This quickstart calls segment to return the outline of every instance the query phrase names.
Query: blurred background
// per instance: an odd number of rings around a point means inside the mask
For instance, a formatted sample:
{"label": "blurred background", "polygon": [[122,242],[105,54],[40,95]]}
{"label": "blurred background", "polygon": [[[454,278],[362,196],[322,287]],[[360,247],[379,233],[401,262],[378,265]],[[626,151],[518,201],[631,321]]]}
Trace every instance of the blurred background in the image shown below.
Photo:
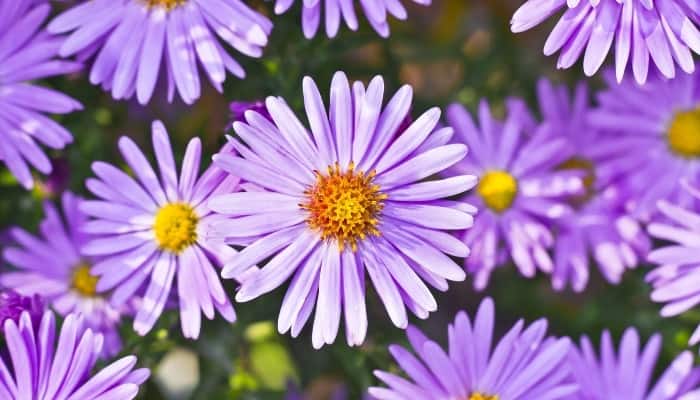
{"label": "blurred background", "polygon": [[[329,40],[322,34],[310,41],[301,36],[299,6],[283,16],[272,16],[272,2],[249,0],[255,7],[272,18],[276,25],[263,59],[256,60],[239,57],[249,76],[242,81],[229,76],[223,95],[206,85],[201,99],[191,108],[179,103],[169,104],[158,94],[146,109],[134,103],[112,101],[110,95],[90,85],[84,73],[47,82],[82,102],[86,109],[59,119],[74,134],[75,142],[64,151],[51,153],[57,170],[51,177],[37,177],[42,183],[32,192],[26,192],[5,169],[0,169],[0,232],[15,224],[33,231],[42,216],[41,201],[52,201],[65,188],[84,195],[84,179],[91,175],[90,163],[98,159],[124,165],[116,150],[117,137],[128,134],[150,154],[150,122],[161,118],[173,137],[175,151],[181,156],[187,141],[196,134],[202,138],[208,155],[217,151],[230,129],[230,101],[257,100],[272,94],[282,96],[297,110],[302,110],[301,79],[305,74],[314,77],[325,96],[335,70],[345,70],[352,79],[368,81],[373,75],[383,74],[389,94],[406,82],[415,88],[414,117],[433,105],[444,106],[452,102],[461,102],[473,110],[481,98],[487,98],[497,113],[503,113],[505,100],[510,96],[522,97],[533,107],[536,80],[543,75],[570,86],[583,77],[580,64],[566,72],[555,70],[556,59],[543,57],[541,49],[550,27],[546,25],[517,36],[509,31],[509,18],[521,2],[517,0],[434,0],[431,7],[410,6],[409,23],[392,20],[392,36],[384,41],[364,21],[357,33],[342,27],[337,39]],[[167,312],[147,338],[136,337],[129,322],[123,325],[124,352],[139,354],[140,362],[154,371],[154,376],[141,393],[143,399],[292,399],[297,392],[307,399],[359,399],[366,388],[377,383],[371,374],[374,369],[395,369],[385,347],[390,343],[406,343],[403,332],[391,324],[377,296],[368,288],[369,329],[366,343],[360,348],[347,348],[342,334],[335,344],[314,352],[308,328],[295,340],[276,332],[276,318],[285,288],[280,288],[271,295],[236,307],[239,318],[235,325],[204,320],[201,338],[196,342],[182,339],[176,312]],[[471,281],[451,285],[448,293],[436,293],[440,309],[426,321],[412,320],[440,343],[446,343],[446,327],[459,309],[473,313],[483,296],[492,296],[496,302],[500,333],[521,317],[530,321],[544,316],[549,319],[552,334],[578,336],[586,332],[597,342],[603,329],[609,328],[617,339],[627,325],[637,326],[645,339],[657,331],[663,334],[662,366],[685,346],[692,327],[700,321],[700,311],[690,312],[673,319],[660,319],[657,306],[648,300],[649,290],[644,281],[646,267],[642,265],[627,273],[621,286],[606,285],[594,267],[590,284],[583,294],[552,291],[548,277],[540,276],[532,280],[523,279],[513,268],[501,268],[492,278],[489,289],[483,293],[474,292]],[[593,89],[601,85],[595,78],[589,81]],[[236,288],[227,281],[227,290],[232,294]]]}

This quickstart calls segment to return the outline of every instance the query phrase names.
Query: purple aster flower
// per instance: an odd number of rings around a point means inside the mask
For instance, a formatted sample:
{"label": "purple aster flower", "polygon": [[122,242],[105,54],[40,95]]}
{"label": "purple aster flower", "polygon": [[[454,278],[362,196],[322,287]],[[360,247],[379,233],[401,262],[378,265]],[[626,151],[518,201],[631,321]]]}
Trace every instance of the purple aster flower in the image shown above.
{"label": "purple aster flower", "polygon": [[609,167],[628,197],[628,207],[636,218],[646,220],[655,217],[657,200],[664,199],[682,206],[692,205],[692,197],[679,188],[679,179],[697,180],[700,169],[700,82],[698,74],[678,76],[675,80],[654,79],[642,86],[627,78],[620,84],[615,83],[611,73],[606,73],[605,77],[610,89],[599,93],[598,98],[599,106],[589,114],[588,120],[592,127],[606,134],[614,135],[614,139],[596,145],[598,152],[613,160]]}
{"label": "purple aster flower", "polygon": [[569,282],[575,291],[582,291],[588,282],[590,258],[594,260],[605,279],[612,283],[619,283],[626,269],[637,267],[640,257],[645,256],[650,246],[649,240],[640,224],[624,210],[624,192],[613,183],[607,157],[599,151],[601,143],[616,143],[617,138],[613,135],[602,135],[590,127],[586,119],[590,104],[587,85],[579,84],[571,97],[565,86],[554,87],[547,79],[541,79],[538,85],[538,97],[545,130],[549,131],[552,137],[564,137],[574,151],[570,158],[559,165],[558,169],[583,171],[584,192],[569,199],[569,203],[576,211],[554,221],[557,232],[554,248],[554,268],[552,272],[552,280],[554,288],[561,291]]}
{"label": "purple aster flower", "polygon": [[82,2],[58,16],[49,24],[49,31],[56,33],[71,33],[60,49],[60,55],[65,57],[77,54],[80,59],[94,58],[89,81],[112,93],[114,99],[130,99],[135,94],[140,104],[149,103],[160,75],[164,75],[168,90],[168,100],[172,101],[176,89],[185,104],[192,104],[201,96],[199,65],[203,68],[211,84],[221,93],[227,71],[240,78],[246,76],[243,68],[228,54],[227,45],[248,56],[260,57],[273,25],[267,18],[253,10],[240,0],[96,0]]}
{"label": "purple aster flower", "polygon": [[[237,301],[246,302],[269,292],[292,279],[279,313],[278,328],[281,333],[290,331],[296,338],[316,306],[312,339],[315,348],[335,341],[342,313],[345,317],[346,336],[349,345],[360,345],[364,340],[368,323],[365,304],[365,270],[369,276],[393,323],[402,329],[408,325],[406,307],[422,319],[438,307],[425,282],[441,291],[448,288],[447,280],[458,281],[465,279],[465,272],[447,256],[466,257],[469,249],[446,231],[466,229],[472,225],[475,209],[467,204],[444,199],[474,187],[476,177],[463,175],[432,181],[422,181],[452,165],[465,157],[468,148],[461,144],[446,144],[452,135],[451,127],[434,131],[441,112],[437,107],[426,112],[396,138],[396,132],[409,110],[412,100],[412,88],[404,85],[383,108],[384,84],[381,77],[374,77],[367,87],[357,81],[351,87],[344,73],[338,71],[332,79],[329,114],[313,80],[307,76],[302,83],[310,131],[300,122],[282,98],[270,97],[265,102],[273,122],[253,111],[246,112],[246,122],[236,122],[233,127],[241,140],[230,138],[231,142],[240,155],[220,154],[214,157],[215,164],[266,191],[232,193],[215,197],[208,203],[212,210],[228,216],[212,225],[211,237],[223,237],[228,244],[248,246],[223,267],[222,276],[231,279],[249,270],[236,296]],[[251,268],[270,258],[260,270]]]}
{"label": "purple aster flower", "polygon": [[248,110],[252,110],[271,120],[271,118],[267,110],[263,101],[258,100],[256,101],[234,101],[230,103],[229,107],[231,114],[231,124],[237,121],[241,121],[245,122],[245,114]]}
{"label": "purple aster flower", "polygon": [[[648,231],[653,237],[673,243],[654,250],[648,256],[649,261],[660,265],[650,272],[647,276],[647,280],[652,284],[653,288],[651,299],[656,302],[666,303],[661,312],[661,316],[668,317],[678,315],[700,304],[700,287],[698,281],[700,274],[700,259],[698,251],[700,247],[700,214],[696,213],[697,208],[689,209],[678,206],[662,199],[658,204],[659,211],[672,222],[660,222],[649,224]],[[696,199],[700,201],[700,191],[689,186],[686,182],[682,182],[681,186]],[[691,346],[700,342],[700,326],[699,324],[690,340]]]}
{"label": "purple aster flower", "polygon": [[27,296],[23,296],[11,289],[0,291],[0,327],[4,326],[4,322],[9,319],[18,322],[22,313],[26,311],[29,313],[30,319],[37,326],[45,310],[44,303],[39,295]]}
{"label": "purple aster flower", "polygon": [[78,102],[59,92],[29,83],[38,79],[75,72],[81,68],[79,63],[54,60],[64,39],[60,37],[50,35],[41,28],[50,11],[50,6],[46,4],[32,5],[36,2],[25,0],[0,2],[0,159],[23,186],[28,189],[34,185],[30,165],[43,174],[49,174],[52,170],[51,162],[38,145],[40,143],[52,149],[60,149],[72,141],[72,135],[64,128],[42,113],[65,114],[83,108]]}
{"label": "purple aster flower", "polygon": [[[354,8],[358,2],[373,29],[380,35],[385,38],[389,36],[390,32],[388,21],[389,15],[404,21],[407,17],[407,11],[400,0],[323,0],[311,1],[303,0],[302,5],[302,26],[305,37],[310,39],[316,35],[321,22],[322,13],[325,13],[325,28],[327,36],[331,38],[335,37],[339,29],[342,19],[349,28],[354,31],[358,29],[358,19]],[[275,14],[282,14],[288,11],[296,0],[276,0],[275,7]],[[426,6],[430,5],[432,0],[411,0],[415,3]]]}
{"label": "purple aster flower", "polygon": [[568,338],[547,337],[547,320],[541,319],[526,327],[521,319],[492,347],[495,316],[493,300],[486,298],[481,304],[473,322],[465,312],[458,313],[454,323],[448,326],[448,352],[443,351],[440,345],[426,337],[420,330],[412,326],[407,331],[408,339],[415,355],[401,346],[395,345],[388,346],[390,352],[407,377],[383,371],[375,371],[375,375],[389,388],[374,387],[369,389],[370,394],[380,400],[410,399],[415,400],[446,400],[451,399],[488,400],[562,399],[579,389],[575,384],[569,383],[570,374],[567,362],[567,354],[571,346]]}
{"label": "purple aster flower", "polygon": [[5,320],[4,330],[9,357],[0,357],[0,369],[4,372],[0,377],[0,399],[22,399],[43,400],[66,399],[84,400],[113,399],[125,400],[134,399],[137,395],[141,384],[149,378],[149,369],[134,369],[137,359],[132,355],[124,357],[92,373],[103,344],[102,336],[86,326],[81,315],[71,314],[67,316],[58,332],[53,313],[47,310],[43,316],[39,325],[35,327],[28,312],[23,313],[18,323],[12,320]]}
{"label": "purple aster flower", "polygon": [[86,181],[87,188],[100,199],[82,202],[80,210],[95,218],[85,224],[85,231],[99,236],[90,240],[82,249],[83,255],[103,258],[91,270],[99,279],[96,288],[99,293],[112,290],[111,301],[114,306],[120,306],[146,287],[142,302],[137,310],[133,326],[136,332],[143,335],[150,331],[161,314],[176,281],[182,331],[185,337],[198,338],[202,313],[209,319],[213,319],[217,310],[227,321],[234,322],[236,315],[217,274],[217,268],[237,253],[225,244],[208,242],[202,230],[216,218],[207,207],[207,199],[218,193],[227,193],[237,188],[239,179],[211,166],[200,177],[201,142],[198,137],[191,139],[185,152],[181,170],[178,174],[167,130],[159,120],[152,124],[152,140],[160,176],[156,174],[144,155],[130,138],[122,137],[119,141],[119,149],[127,165],[135,175],[135,179],[110,164],[99,162],[93,163],[92,168],[97,177]]}
{"label": "purple aster flower", "polygon": [[575,382],[579,384],[580,391],[568,398],[572,400],[603,400],[614,399],[637,400],[657,400],[696,399],[700,394],[700,368],[693,368],[693,354],[689,351],[682,352],[662,374],[656,383],[650,388],[650,383],[661,346],[661,337],[656,333],[640,350],[640,336],[634,328],[628,328],[624,333],[617,353],[609,331],[604,331],[601,338],[599,357],[587,335],[581,338],[580,348],[572,346],[569,357],[569,365]]}
{"label": "purple aster flower", "polygon": [[643,84],[647,79],[650,63],[665,77],[674,78],[677,64],[683,71],[690,73],[696,69],[691,51],[700,54],[700,32],[697,27],[700,22],[700,9],[695,1],[688,0],[527,0],[515,13],[511,22],[512,32],[521,32],[536,26],[557,12],[565,10],[544,45],[544,54],[549,56],[561,50],[557,64],[557,68],[569,68],[579,59],[583,51],[583,69],[586,75],[591,76],[600,68],[614,43],[615,49],[615,67],[617,80],[621,81],[630,63],[636,81]]}
{"label": "purple aster flower", "polygon": [[523,131],[522,113],[510,113],[504,121],[493,119],[487,102],[483,101],[479,106],[479,128],[474,122],[466,109],[458,104],[450,105],[447,111],[447,122],[456,130],[455,141],[463,143],[477,151],[472,152],[452,169],[459,173],[470,173],[479,176],[479,183],[476,190],[468,195],[467,201],[476,204],[480,211],[473,228],[464,233],[463,239],[473,252],[465,261],[466,270],[475,274],[474,286],[480,290],[486,287],[492,271],[498,266],[512,260],[524,276],[533,277],[538,269],[548,273],[553,271],[553,263],[547,251],[554,243],[551,227],[552,221],[572,211],[565,200],[566,196],[579,193],[584,188],[578,171],[554,169],[572,155],[572,149],[563,137],[555,137],[541,124],[535,133]]}
{"label": "purple aster flower", "polygon": [[13,289],[24,296],[41,295],[60,314],[64,316],[70,313],[82,313],[87,326],[95,332],[102,334],[105,340],[105,356],[113,356],[121,349],[121,342],[118,331],[120,311],[110,305],[106,298],[96,293],[97,278],[91,273],[91,268],[99,259],[80,256],[80,248],[88,242],[89,236],[82,232],[87,221],[87,216],[79,210],[79,202],[83,200],[66,191],[62,196],[63,218],[56,208],[49,202],[44,203],[45,218],[40,225],[41,237],[36,237],[18,227],[12,229],[10,234],[19,247],[7,247],[2,254],[6,261],[18,269],[14,271],[9,271],[0,275],[0,285]]}

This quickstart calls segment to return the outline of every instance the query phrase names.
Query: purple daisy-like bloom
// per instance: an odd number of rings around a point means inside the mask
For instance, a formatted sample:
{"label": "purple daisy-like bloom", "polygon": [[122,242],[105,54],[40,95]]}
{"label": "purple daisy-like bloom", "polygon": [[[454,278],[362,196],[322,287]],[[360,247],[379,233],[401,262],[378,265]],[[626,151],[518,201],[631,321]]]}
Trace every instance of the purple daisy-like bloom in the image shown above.
{"label": "purple daisy-like bloom", "polygon": [[655,78],[642,87],[628,78],[618,85],[610,72],[604,77],[609,85],[609,89],[598,93],[598,107],[590,112],[588,121],[591,126],[602,133],[611,135],[615,139],[595,144],[598,152],[612,159],[608,167],[627,196],[627,206],[635,217],[645,221],[655,217],[657,201],[663,199],[682,206],[692,205],[692,197],[679,188],[678,182],[683,178],[692,182],[698,180],[700,168],[700,83],[698,74],[679,76],[673,80]]}
{"label": "purple daisy-like bloom", "polygon": [[615,185],[606,155],[600,152],[600,143],[616,143],[617,138],[613,135],[602,135],[588,125],[587,119],[590,103],[587,85],[580,83],[571,97],[565,86],[554,87],[548,80],[542,79],[538,85],[538,96],[544,127],[554,137],[564,137],[574,150],[569,159],[559,165],[558,169],[578,170],[583,172],[584,193],[570,198],[569,203],[576,210],[553,222],[557,230],[554,248],[554,268],[552,272],[552,280],[554,288],[561,291],[569,282],[575,291],[583,291],[589,279],[590,255],[606,280],[612,283],[619,283],[625,270],[638,266],[639,258],[646,255],[650,246],[649,240],[640,224],[624,210],[624,192]]}
{"label": "purple daisy-like bloom", "polygon": [[[651,298],[654,302],[666,303],[661,311],[661,316],[668,317],[678,315],[700,304],[700,259],[698,251],[700,247],[700,214],[696,213],[697,208],[689,209],[678,206],[662,199],[658,204],[659,211],[672,222],[658,222],[650,224],[648,228],[649,234],[658,239],[669,241],[673,243],[654,250],[648,255],[648,260],[659,265],[647,275],[647,279],[653,287]],[[685,181],[681,186],[697,200],[700,200],[700,191],[689,186]],[[689,340],[691,345],[700,343],[700,324]]]}
{"label": "purple daisy-like bloom", "polygon": [[440,345],[426,337],[420,330],[412,326],[407,331],[407,336],[415,355],[399,345],[388,346],[390,352],[408,378],[384,371],[375,371],[375,375],[389,388],[374,387],[369,389],[370,394],[380,400],[449,400],[454,399],[477,400],[491,400],[560,399],[567,398],[579,388],[571,383],[567,357],[571,344],[568,338],[547,337],[547,320],[541,319],[528,326],[521,319],[492,347],[495,318],[494,303],[489,297],[481,303],[473,322],[465,312],[458,313],[454,323],[448,326],[448,352],[444,351]]}
{"label": "purple daisy-like bloom", "polygon": [[[375,77],[366,88],[360,81],[350,85],[345,74],[338,71],[332,80],[329,113],[313,80],[307,76],[303,81],[305,107],[311,130],[300,122],[282,98],[268,97],[266,103],[272,122],[252,110],[245,114],[247,122],[236,122],[233,127],[241,140],[230,138],[231,143],[241,156],[222,154],[214,156],[215,164],[246,181],[259,186],[266,191],[233,193],[215,197],[209,203],[211,209],[228,217],[212,225],[211,235],[234,245],[248,245],[221,271],[224,278],[236,277],[249,270],[236,296],[237,301],[249,301],[273,290],[291,278],[291,283],[281,306],[277,328],[283,333],[289,331],[296,337],[316,307],[312,339],[315,348],[334,342],[344,313],[348,345],[360,345],[366,336],[365,276],[367,272],[393,323],[404,329],[408,323],[406,307],[419,317],[426,318],[438,305],[424,282],[440,290],[447,290],[448,280],[459,281],[465,279],[465,272],[447,256],[466,257],[469,249],[446,231],[469,229],[473,222],[474,208],[466,203],[444,200],[474,187],[477,178],[469,175],[454,176],[434,181],[421,181],[460,161],[468,151],[464,144],[447,144],[452,134],[452,128],[434,130],[441,115],[438,107],[427,111],[397,137],[397,131],[412,105],[412,88],[404,85],[384,107],[384,84],[381,77]],[[250,268],[271,257],[260,270]]]}
{"label": "purple daisy-like bloom", "polygon": [[[404,21],[407,17],[407,11],[400,0],[318,0],[312,1],[302,0],[302,26],[305,37],[311,39],[318,32],[323,12],[325,17],[325,30],[328,37],[333,38],[337,35],[342,19],[351,30],[357,30],[359,26],[355,8],[358,3],[373,29],[380,35],[385,38],[391,35],[388,22],[389,15]],[[275,14],[286,13],[296,0],[276,0],[275,7]],[[431,4],[432,0],[411,0],[417,4],[427,6]]]}
{"label": "purple daisy-like bloom", "polygon": [[695,70],[692,52],[700,54],[700,32],[697,27],[700,22],[700,8],[695,0],[527,0],[515,13],[511,22],[512,32],[521,32],[534,27],[561,10],[566,10],[549,36],[544,47],[544,54],[549,56],[561,50],[557,64],[557,68],[569,68],[579,59],[585,48],[583,59],[583,69],[586,75],[591,76],[599,70],[614,43],[616,78],[621,81],[630,63],[636,82],[645,83],[648,76],[650,61],[663,76],[673,78],[676,73],[676,64],[684,71],[690,73]]}
{"label": "purple daisy-like bloom", "polygon": [[206,240],[203,229],[216,218],[206,205],[209,198],[218,193],[227,193],[238,188],[238,179],[211,165],[200,177],[201,143],[199,138],[191,139],[186,149],[180,174],[177,170],[168,134],[161,121],[154,121],[152,128],[152,141],[160,177],[153,169],[142,152],[130,138],[122,137],[119,141],[119,149],[126,163],[134,174],[135,179],[110,164],[99,162],[93,163],[92,168],[97,177],[86,180],[87,188],[100,199],[81,202],[81,211],[95,218],[85,224],[85,231],[99,236],[90,240],[81,250],[84,255],[103,258],[91,270],[99,279],[96,288],[99,293],[112,290],[111,301],[118,308],[146,287],[133,324],[135,331],[143,336],[150,331],[161,314],[170,295],[176,277],[177,293],[182,331],[186,338],[198,338],[200,331],[202,313],[209,319],[213,319],[217,310],[227,321],[234,322],[236,315],[217,274],[217,269],[237,253],[228,246]]}
{"label": "purple daisy-like bloom", "polygon": [[623,335],[617,353],[610,334],[607,330],[602,333],[599,357],[587,335],[581,338],[580,348],[572,346],[569,357],[569,366],[572,372],[573,379],[579,386],[579,392],[568,398],[572,400],[603,400],[614,399],[637,400],[691,400],[700,397],[700,368],[693,368],[693,354],[686,350],[676,357],[651,388],[650,383],[662,343],[660,335],[656,334],[640,349],[640,337],[635,328],[628,328]]}
{"label": "purple daisy-like bloom", "polygon": [[29,83],[38,79],[75,72],[82,67],[79,63],[55,60],[59,48],[65,39],[45,32],[42,27],[50,11],[50,6],[44,3],[40,4],[27,0],[0,0],[0,159],[23,186],[28,189],[34,185],[30,165],[43,174],[49,174],[52,170],[51,162],[38,145],[40,143],[52,149],[61,149],[72,141],[72,135],[64,128],[42,113],[66,114],[83,108],[80,103],[59,92]]}
{"label": "purple daisy-like bloom", "polygon": [[41,237],[36,237],[18,227],[11,229],[11,237],[20,246],[6,248],[3,253],[5,260],[19,270],[7,271],[0,275],[0,285],[10,288],[25,296],[40,295],[60,314],[64,316],[70,313],[83,313],[86,325],[95,332],[101,333],[105,340],[105,355],[112,356],[120,351],[121,343],[118,331],[120,311],[110,305],[106,298],[96,293],[97,277],[92,275],[91,268],[98,260],[80,255],[80,248],[88,242],[89,236],[82,232],[87,221],[87,216],[79,210],[79,202],[83,200],[66,191],[62,197],[63,217],[50,202],[45,202],[44,207],[45,218],[40,225]]}
{"label": "purple daisy-like bloom", "polygon": [[474,174],[479,177],[479,183],[475,191],[469,194],[466,199],[471,203],[476,204],[480,211],[473,228],[464,233],[463,239],[473,252],[465,261],[466,270],[475,274],[474,286],[480,290],[486,287],[492,270],[511,259],[524,276],[533,277],[538,269],[548,273],[553,271],[553,263],[547,251],[555,242],[551,229],[553,220],[572,212],[565,200],[566,196],[579,193],[584,187],[578,171],[554,169],[572,155],[572,149],[563,137],[553,137],[541,124],[534,133],[524,131],[522,113],[510,113],[504,122],[493,118],[487,103],[483,101],[479,106],[479,128],[474,122],[466,109],[458,104],[450,105],[447,111],[447,122],[456,132],[454,141],[465,144],[476,151],[472,152],[452,169],[457,172]]}
{"label": "purple daisy-like bloom", "polygon": [[95,0],[84,1],[56,17],[49,25],[49,31],[56,33],[71,33],[60,49],[60,55],[65,57],[75,55],[85,60],[95,56],[89,78],[93,84],[100,85],[116,99],[130,99],[135,94],[140,104],[149,103],[160,75],[164,74],[168,92],[168,100],[172,101],[176,89],[185,104],[193,104],[201,95],[199,64],[203,68],[212,86],[221,92],[227,71],[240,78],[245,76],[244,68],[229,55],[227,45],[248,56],[260,57],[273,25],[268,19],[238,0]]}
{"label": "purple daisy-like bloom", "polygon": [[33,323],[37,326],[43,314],[45,309],[44,302],[39,295],[27,296],[23,296],[12,289],[0,291],[0,327],[4,326],[4,322],[9,319],[18,322],[22,313],[27,311]]}
{"label": "purple daisy-like bloom", "polygon": [[234,101],[230,103],[229,107],[231,114],[231,124],[237,121],[241,121],[245,122],[245,113],[250,110],[256,111],[256,112],[269,119],[271,118],[267,110],[263,101],[258,100],[256,101]]}
{"label": "purple daisy-like bloom", "polygon": [[4,331],[9,356],[0,358],[0,398],[11,399],[52,400],[58,399],[97,400],[115,399],[126,400],[135,398],[142,383],[148,379],[150,373],[148,369],[133,369],[138,359],[131,355],[122,358],[102,368],[93,375],[92,371],[99,357],[103,343],[102,336],[88,328],[79,314],[68,314],[57,333],[53,312],[45,312],[39,325],[34,325],[28,312],[22,314],[18,323],[12,320],[5,320]]}

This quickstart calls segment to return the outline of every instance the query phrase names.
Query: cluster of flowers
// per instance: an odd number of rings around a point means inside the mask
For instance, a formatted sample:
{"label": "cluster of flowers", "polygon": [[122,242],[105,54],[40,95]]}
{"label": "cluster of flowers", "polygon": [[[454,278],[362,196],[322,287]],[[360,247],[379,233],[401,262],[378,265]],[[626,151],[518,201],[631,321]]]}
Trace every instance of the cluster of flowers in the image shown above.
{"label": "cluster of flowers", "polygon": [[[342,71],[334,75],[327,104],[311,77],[302,83],[308,128],[279,96],[247,107],[237,104],[233,135],[201,175],[202,144],[193,137],[178,169],[164,124],[154,121],[151,136],[158,171],[132,140],[123,136],[118,146],[131,175],[108,163],[95,162],[86,186],[95,199],[84,199],[65,191],[61,211],[48,201],[38,237],[18,227],[10,230],[14,244],[3,249],[3,259],[14,268],[1,274],[0,313],[9,356],[0,360],[0,398],[126,399],[135,397],[148,372],[134,369],[135,357],[121,358],[90,378],[88,372],[99,358],[112,358],[121,348],[117,327],[124,317],[133,317],[133,329],[143,336],[152,329],[168,304],[178,308],[183,336],[197,339],[202,316],[235,322],[235,312],[221,278],[237,281],[236,302],[248,302],[290,282],[279,312],[278,331],[297,337],[314,313],[311,342],[316,349],[335,341],[343,318],[348,346],[363,344],[368,324],[365,296],[367,275],[394,325],[405,329],[417,357],[397,346],[389,349],[410,380],[381,371],[376,374],[390,388],[372,388],[370,394],[381,399],[504,399],[613,398],[688,399],[700,397],[700,373],[688,352],[681,353],[652,389],[647,389],[661,341],[654,336],[640,353],[636,330],[626,331],[617,356],[609,334],[603,334],[600,358],[585,337],[578,348],[566,338],[547,337],[546,322],[518,323],[491,349],[494,316],[493,303],[485,299],[473,322],[461,312],[449,330],[448,353],[408,324],[408,310],[422,320],[439,307],[429,287],[446,292],[449,281],[463,281],[470,272],[476,289],[485,289],[494,268],[514,264],[522,275],[550,274],[554,289],[585,290],[592,256],[605,278],[613,284],[645,258],[661,265],[648,274],[654,301],[666,303],[661,315],[676,315],[700,304],[700,231],[698,162],[700,158],[700,73],[674,76],[671,55],[686,72],[695,70],[685,57],[695,45],[698,1],[597,1],[529,0],[514,18],[514,30],[528,29],[568,3],[569,7],[545,51],[562,50],[561,66],[569,66],[589,41],[584,63],[587,72],[597,71],[615,36],[618,40],[617,74],[605,73],[610,88],[599,93],[594,107],[583,84],[572,94],[543,80],[539,86],[539,118],[518,99],[509,100],[505,119],[494,118],[487,103],[479,104],[477,123],[462,105],[450,105],[444,123],[436,107],[411,120],[412,88],[404,85],[385,103],[383,78],[351,83]],[[228,71],[242,78],[244,71],[223,46],[259,57],[273,24],[239,0],[94,0],[74,6],[42,28],[50,7],[42,0],[0,0],[0,158],[25,187],[33,185],[29,164],[47,174],[52,165],[34,140],[58,149],[70,142],[71,134],[42,113],[68,113],[82,106],[63,94],[27,83],[31,80],[74,72],[91,59],[90,80],[121,100],[135,96],[143,104],[150,100],[164,64],[168,95],[192,104],[200,95],[199,67],[219,91]],[[358,23],[350,0],[303,1],[303,30],[310,37],[317,31],[323,3],[328,36],[336,35],[342,17],[351,29]],[[382,35],[388,34],[387,15],[406,16],[399,0],[361,1],[370,23]],[[642,86],[622,76],[631,53],[636,81],[646,81],[650,54],[660,72]],[[56,346],[54,315],[31,297],[38,293],[64,318]],[[678,244],[650,251],[649,235]],[[294,1],[277,0],[276,13],[285,12]],[[689,342],[700,343],[700,326]],[[74,55],[77,61],[56,60]]]}

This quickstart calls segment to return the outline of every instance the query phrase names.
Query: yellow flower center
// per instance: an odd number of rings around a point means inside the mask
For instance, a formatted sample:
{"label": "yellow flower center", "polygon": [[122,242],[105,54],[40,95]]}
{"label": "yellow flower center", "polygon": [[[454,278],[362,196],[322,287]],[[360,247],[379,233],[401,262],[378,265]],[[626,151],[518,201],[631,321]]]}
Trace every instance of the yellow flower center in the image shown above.
{"label": "yellow flower center", "polygon": [[581,206],[588,202],[592,198],[595,193],[595,183],[596,177],[594,164],[588,159],[577,157],[572,157],[558,166],[557,170],[579,170],[584,172],[583,180],[584,192],[579,195],[572,196],[570,200],[571,205],[576,206]]}
{"label": "yellow flower center", "polygon": [[72,289],[79,293],[81,295],[87,297],[91,297],[95,296],[98,277],[94,276],[90,273],[90,266],[86,264],[82,263],[73,270],[71,285]]}
{"label": "yellow flower center", "polygon": [[489,395],[478,392],[473,392],[468,399],[469,400],[499,400],[499,396],[497,395]]}
{"label": "yellow flower center", "polygon": [[158,6],[163,7],[169,10],[181,5],[187,1],[185,0],[145,0],[146,4],[150,7],[154,7]]}
{"label": "yellow flower center", "polygon": [[375,173],[366,174],[362,171],[356,172],[352,163],[345,172],[341,171],[339,165],[329,166],[327,175],[316,172],[316,183],[305,192],[308,201],[299,205],[310,213],[306,223],[313,229],[319,230],[323,239],[336,240],[341,250],[348,244],[355,252],[358,240],[362,240],[368,235],[379,235],[377,218],[383,207],[383,200],[388,197],[379,191],[379,186],[372,183]]}
{"label": "yellow flower center", "polygon": [[668,143],[671,150],[678,155],[687,158],[695,158],[700,157],[700,107],[693,110],[685,111],[676,113],[668,129]]}
{"label": "yellow flower center", "polygon": [[484,202],[489,208],[498,213],[501,213],[510,207],[515,199],[518,191],[518,184],[515,178],[507,172],[500,170],[493,170],[485,173],[481,178],[477,187],[477,192],[482,198]]}
{"label": "yellow flower center", "polygon": [[194,211],[189,205],[181,203],[171,203],[164,206],[157,212],[153,228],[157,242],[161,249],[177,254],[196,242],[197,238],[196,227],[197,229],[198,218]]}

